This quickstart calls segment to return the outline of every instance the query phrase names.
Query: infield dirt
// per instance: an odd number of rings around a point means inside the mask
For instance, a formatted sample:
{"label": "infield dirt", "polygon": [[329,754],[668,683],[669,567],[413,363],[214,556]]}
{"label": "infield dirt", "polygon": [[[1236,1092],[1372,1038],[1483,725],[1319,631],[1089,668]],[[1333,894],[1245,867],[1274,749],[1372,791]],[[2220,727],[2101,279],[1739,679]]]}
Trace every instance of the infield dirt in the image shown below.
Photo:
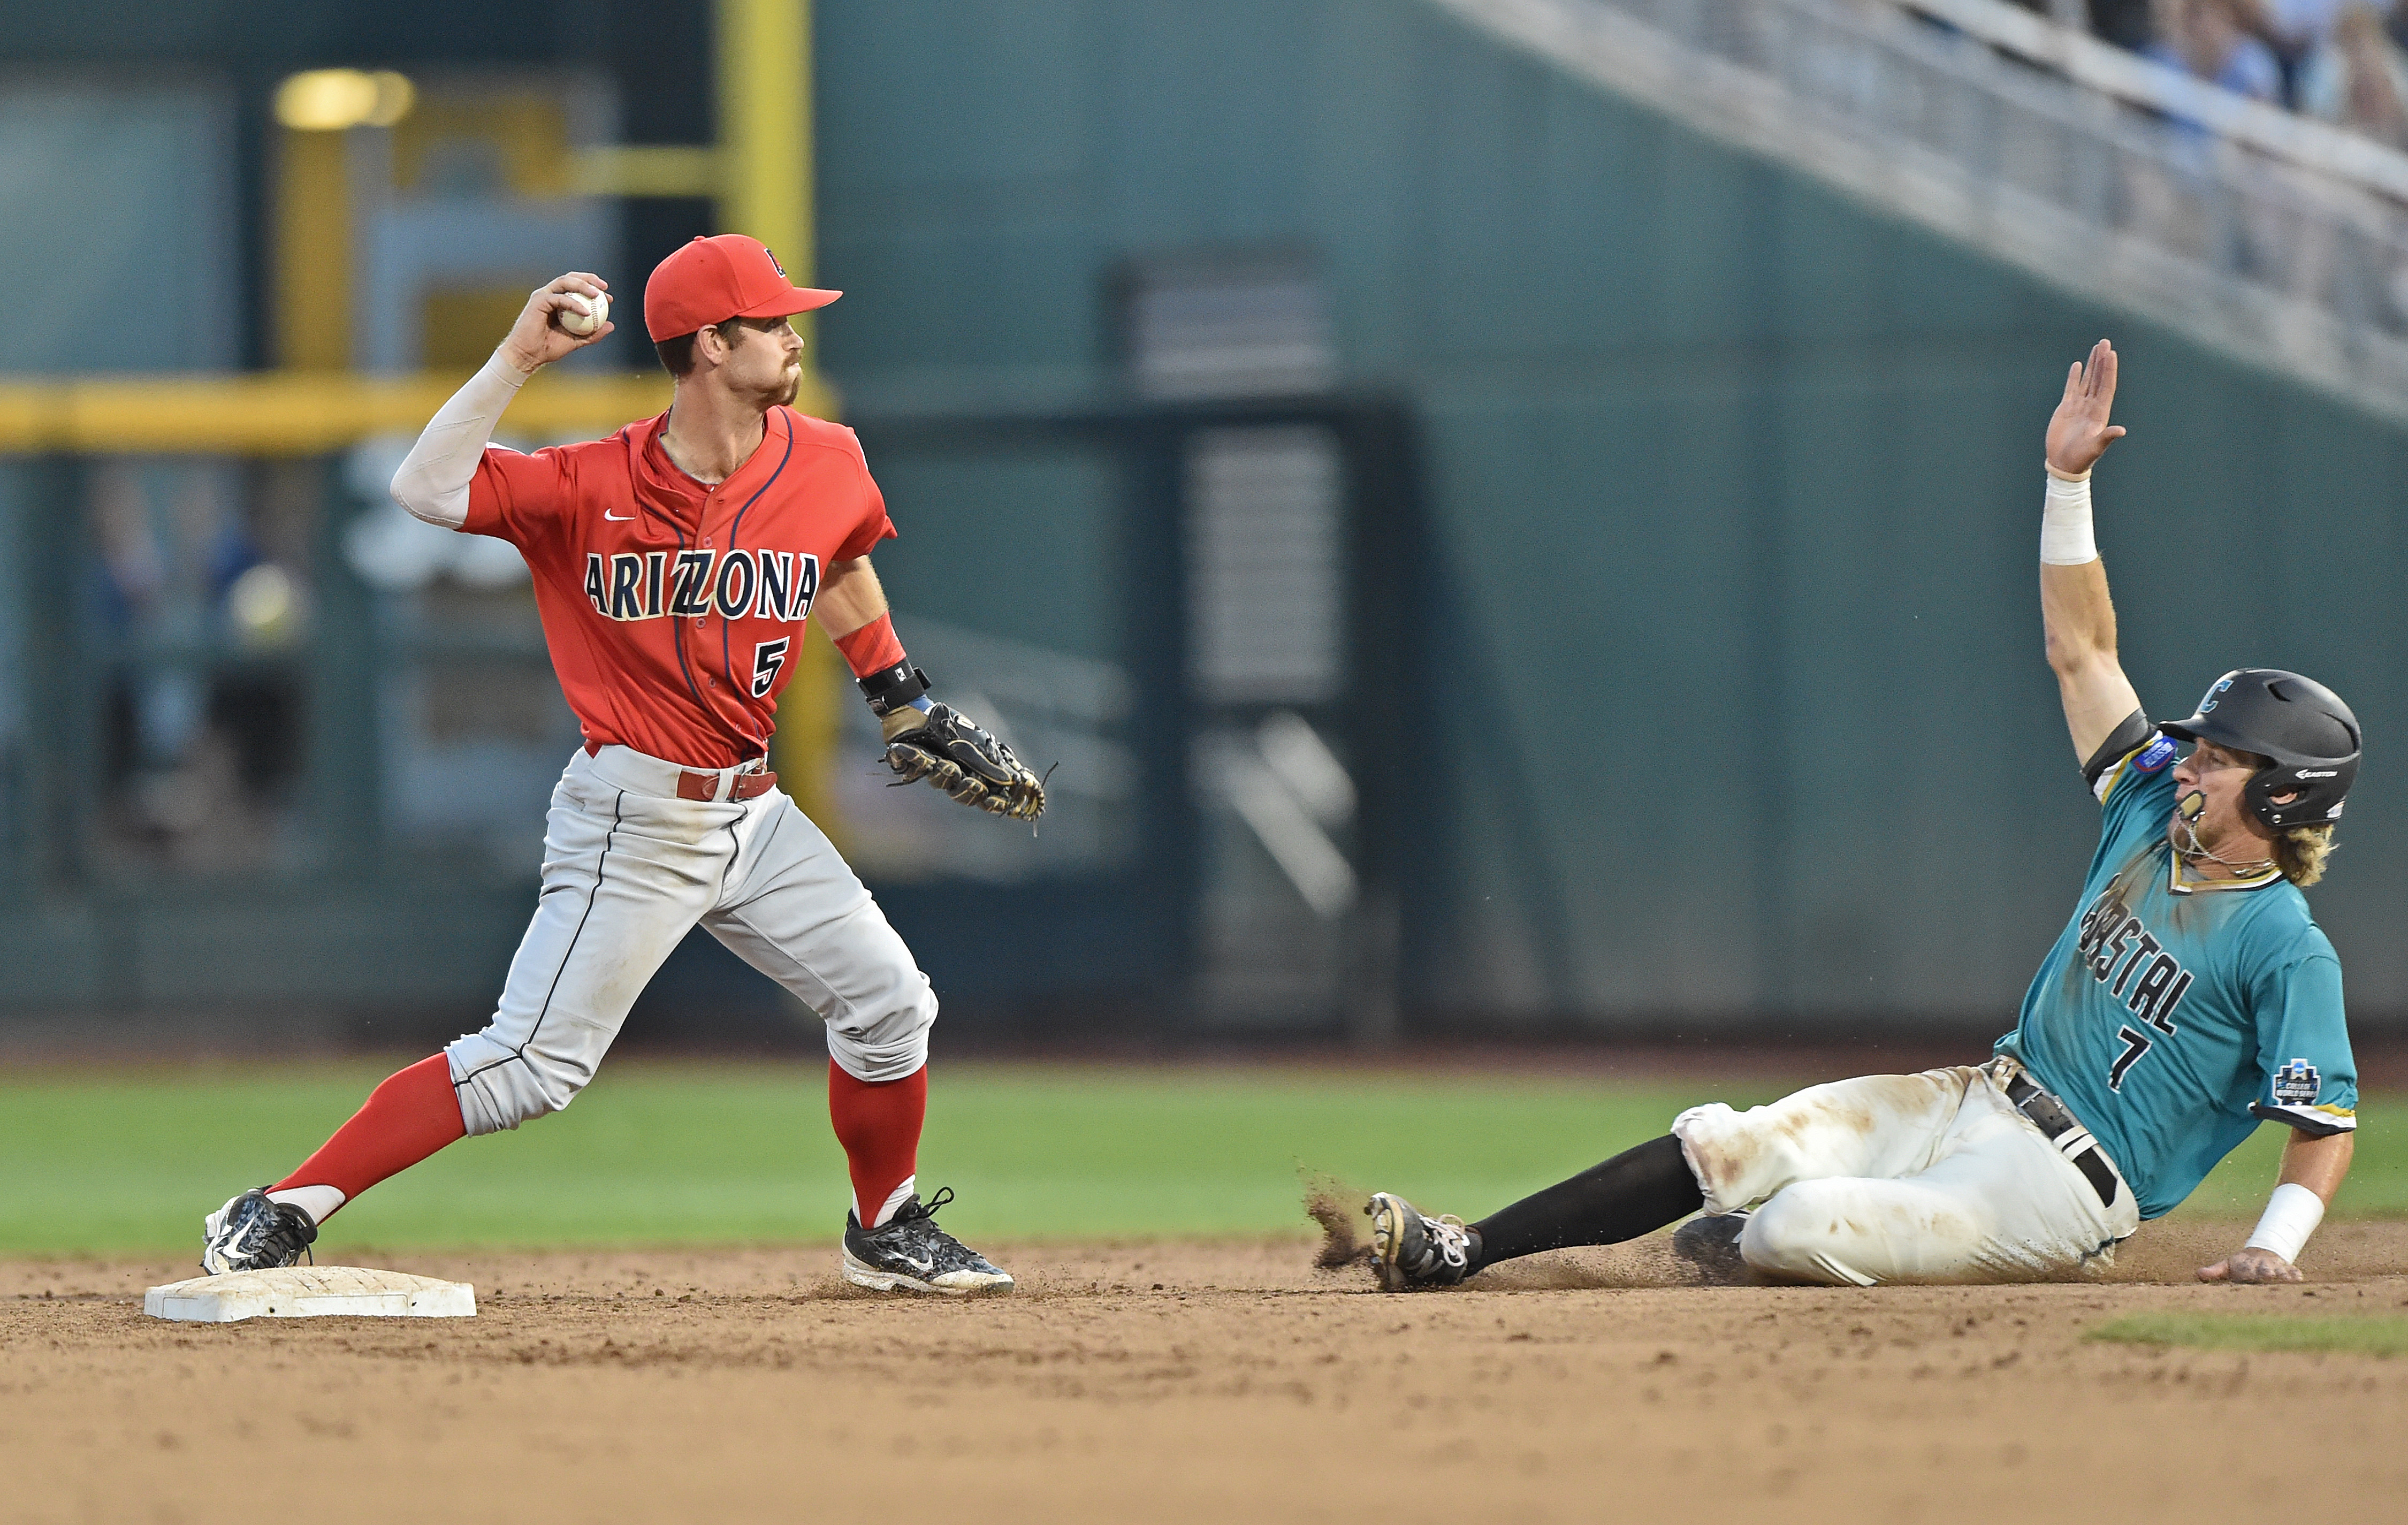
{"label": "infield dirt", "polygon": [[1658,1240],[1500,1267],[1455,1293],[1383,1296],[1359,1267],[1316,1272],[1306,1242],[1006,1246],[1023,1291],[976,1302],[857,1296],[836,1281],[831,1249],[345,1257],[475,1282],[481,1306],[474,1321],[310,1319],[203,1328],[145,1318],[142,1288],[189,1274],[179,1263],[64,1260],[0,1262],[0,1518],[46,1522],[303,1518],[345,1521],[873,1518],[928,1520],[1679,1520],[1764,1516],[1798,1521],[2186,1520],[2309,1508],[2319,1518],[2397,1518],[2408,1489],[2408,1360],[2210,1353],[2086,1342],[2085,1328],[2137,1307],[2393,1315],[2408,1303],[2408,1224],[2333,1223],[2317,1237],[2307,1287],[2238,1289],[2191,1284],[2191,1269],[2238,1238],[2232,1227],[2172,1221],[2143,1230],[2111,1280],[2077,1286],[1857,1290],[1692,1287]]}

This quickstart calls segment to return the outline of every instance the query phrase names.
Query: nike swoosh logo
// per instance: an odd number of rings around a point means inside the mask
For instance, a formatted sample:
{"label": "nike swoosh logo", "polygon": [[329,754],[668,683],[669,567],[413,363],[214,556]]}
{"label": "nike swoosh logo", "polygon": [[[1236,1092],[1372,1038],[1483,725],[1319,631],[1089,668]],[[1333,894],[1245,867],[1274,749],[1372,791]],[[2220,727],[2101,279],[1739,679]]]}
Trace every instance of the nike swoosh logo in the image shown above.
{"label": "nike swoosh logo", "polygon": [[615,522],[630,522],[636,516],[618,516],[610,514],[606,511],[603,516],[607,521]]}
{"label": "nike swoosh logo", "polygon": [[924,1259],[898,1253],[897,1259],[920,1272],[924,1273],[932,1271],[934,1265],[933,1259]]}

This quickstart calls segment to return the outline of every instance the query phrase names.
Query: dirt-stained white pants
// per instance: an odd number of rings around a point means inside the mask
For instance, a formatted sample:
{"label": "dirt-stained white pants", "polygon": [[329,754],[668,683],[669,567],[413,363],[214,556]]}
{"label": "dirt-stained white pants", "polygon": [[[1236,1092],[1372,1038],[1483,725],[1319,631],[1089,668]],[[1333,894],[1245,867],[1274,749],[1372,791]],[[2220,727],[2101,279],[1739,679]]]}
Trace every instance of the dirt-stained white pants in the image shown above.
{"label": "dirt-stained white pants", "polygon": [[2005,1060],[1991,1065],[1858,1078],[1809,1087],[1773,1103],[1739,1112],[1720,1102],[1691,1108],[1671,1125],[1712,1213],[1729,1213],[1760,1201],[1742,1232],[1740,1253],[1752,1267],[1776,1276],[1835,1285],[2014,1281],[2065,1277],[2111,1264],[2114,1246],[2139,1224],[2132,1192],[2119,1179],[2113,1206],[2103,1204],[2089,1179],[2004,1096]]}
{"label": "dirt-stained white pants", "polygon": [[491,1132],[566,1105],[591,1078],[639,992],[697,921],[753,967],[781,985],[824,1019],[830,1054],[847,1072],[871,1083],[904,1078],[924,1065],[938,1004],[927,981],[868,893],[820,829],[777,788],[746,801],[678,799],[680,767],[621,746],[574,755],[552,796],[538,907],[514,959],[495,1014],[486,1029],[455,1041],[446,1051],[469,1134]]}

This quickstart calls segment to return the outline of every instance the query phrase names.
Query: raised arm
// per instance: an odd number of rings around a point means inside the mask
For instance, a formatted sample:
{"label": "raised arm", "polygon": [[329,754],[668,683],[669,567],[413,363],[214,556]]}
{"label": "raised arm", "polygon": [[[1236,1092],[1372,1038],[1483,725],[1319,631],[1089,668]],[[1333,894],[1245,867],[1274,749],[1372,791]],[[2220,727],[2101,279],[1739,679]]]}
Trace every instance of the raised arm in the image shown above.
{"label": "raised arm", "polygon": [[444,527],[458,528],[466,521],[470,482],[504,410],[536,368],[608,337],[615,325],[605,320],[591,336],[572,336],[554,324],[555,314],[566,309],[590,315],[592,299],[604,296],[608,284],[589,273],[570,272],[533,293],[510,332],[485,365],[434,415],[392,481],[392,496],[414,516]]}
{"label": "raised arm", "polygon": [[2100,339],[2085,363],[2071,367],[2064,394],[2049,423],[2044,448],[2048,478],[2041,546],[2041,590],[2047,658],[2057,679],[2076,760],[2086,762],[2141,703],[2117,657],[2115,617],[2103,568],[2092,535],[2089,479],[2092,468],[2124,428],[2109,422],[2116,383],[2117,357],[2108,341]]}

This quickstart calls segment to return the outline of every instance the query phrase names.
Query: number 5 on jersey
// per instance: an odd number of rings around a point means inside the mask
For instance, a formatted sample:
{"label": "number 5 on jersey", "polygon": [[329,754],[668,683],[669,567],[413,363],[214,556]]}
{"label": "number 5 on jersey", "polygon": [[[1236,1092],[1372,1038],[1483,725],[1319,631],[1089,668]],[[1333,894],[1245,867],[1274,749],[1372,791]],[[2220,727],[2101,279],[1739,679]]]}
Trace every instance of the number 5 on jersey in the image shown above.
{"label": "number 5 on jersey", "polygon": [[757,698],[769,693],[783,664],[791,643],[791,637],[756,643],[751,687],[751,694]]}

